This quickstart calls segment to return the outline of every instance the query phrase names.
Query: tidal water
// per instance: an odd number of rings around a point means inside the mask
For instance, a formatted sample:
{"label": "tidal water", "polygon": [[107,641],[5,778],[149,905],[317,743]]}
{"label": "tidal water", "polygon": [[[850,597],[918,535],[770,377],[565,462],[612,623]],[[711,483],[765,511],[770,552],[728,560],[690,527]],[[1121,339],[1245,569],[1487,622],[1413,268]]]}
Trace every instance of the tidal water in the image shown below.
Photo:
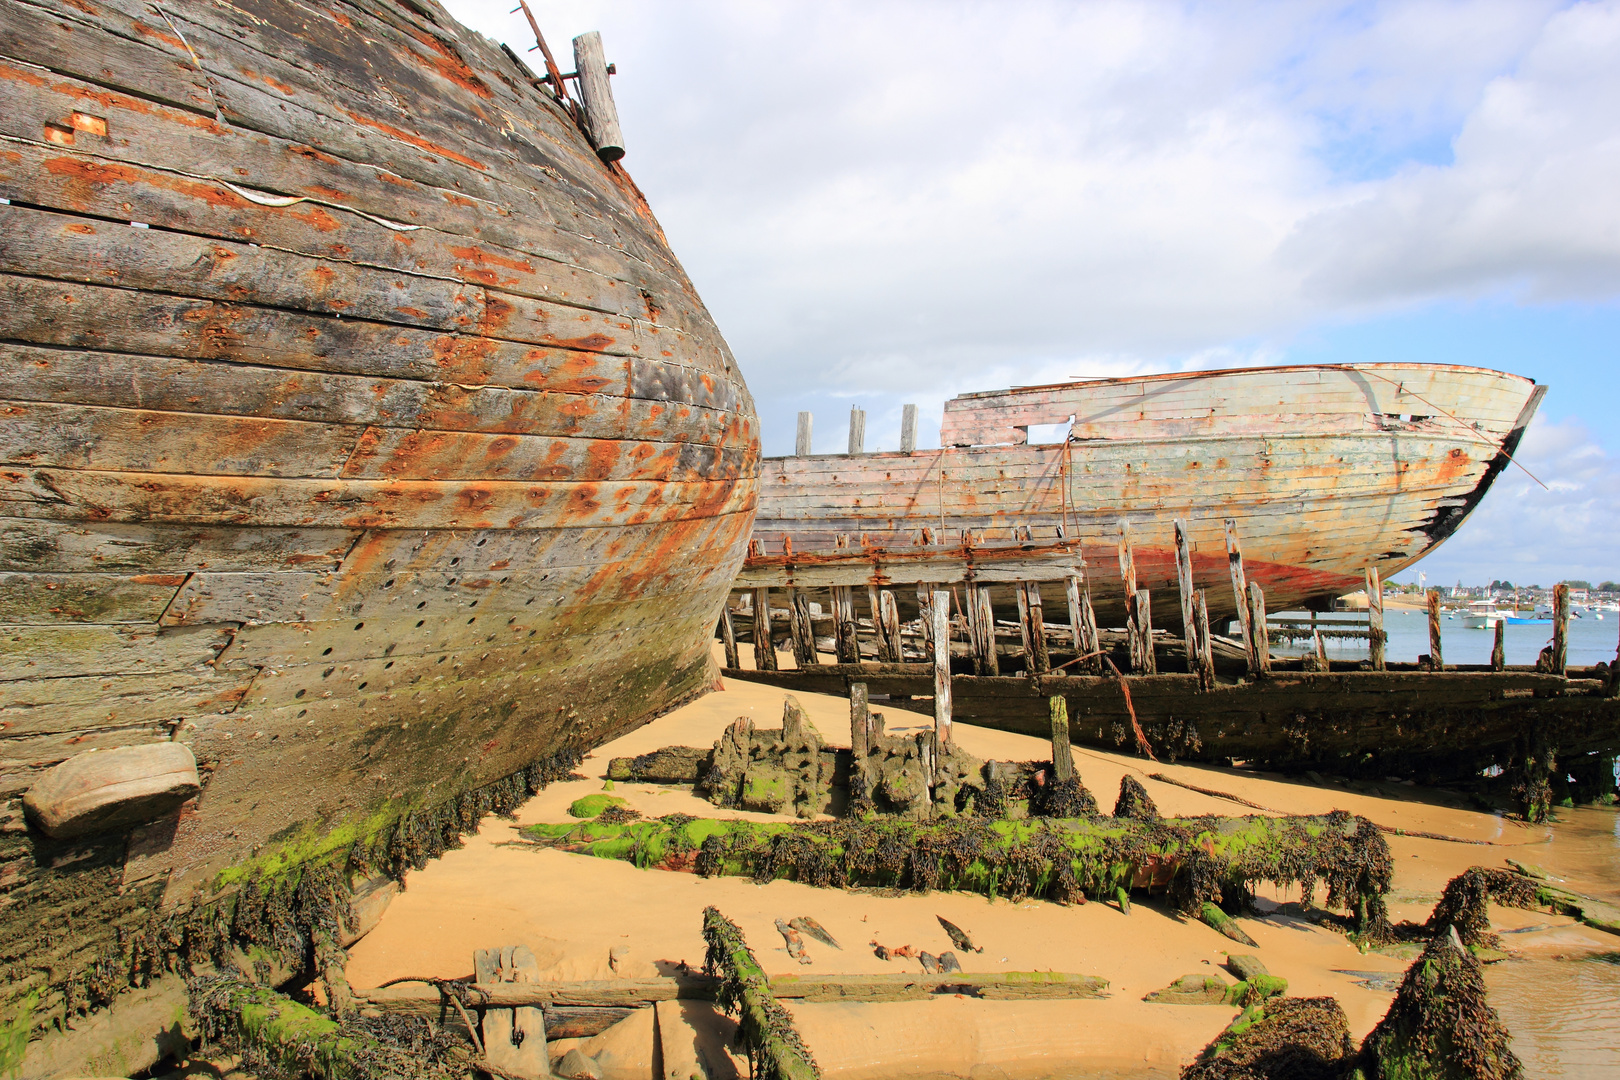
{"label": "tidal water", "polygon": [[[1591,665],[1599,661],[1614,662],[1620,638],[1620,617],[1608,611],[1600,621],[1595,614],[1569,620],[1568,661],[1571,667]],[[1387,635],[1386,659],[1411,662],[1430,651],[1427,615],[1421,611],[1385,610],[1385,627]],[[1441,621],[1442,654],[1446,664],[1488,664],[1494,641],[1494,629],[1467,629],[1459,616]],[[1534,665],[1541,648],[1551,643],[1552,627],[1548,625],[1507,625],[1504,646],[1507,665]],[[1338,639],[1325,642],[1330,659],[1354,660],[1367,658],[1367,642],[1363,639]],[[1308,643],[1299,642],[1289,646],[1272,646],[1278,655],[1298,655],[1308,650]],[[1322,624],[1348,617],[1348,612],[1320,615]],[[1292,619],[1309,618],[1309,612],[1279,612],[1274,615]]]}

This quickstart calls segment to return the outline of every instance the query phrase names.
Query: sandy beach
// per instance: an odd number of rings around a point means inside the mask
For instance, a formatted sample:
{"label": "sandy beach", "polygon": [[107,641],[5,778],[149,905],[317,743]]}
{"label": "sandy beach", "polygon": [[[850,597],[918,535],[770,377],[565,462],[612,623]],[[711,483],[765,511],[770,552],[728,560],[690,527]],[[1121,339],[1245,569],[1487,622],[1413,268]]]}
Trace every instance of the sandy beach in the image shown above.
{"label": "sandy beach", "polygon": [[[556,783],[519,809],[515,822],[490,817],[464,845],[412,875],[377,927],[352,948],[347,977],[360,989],[403,975],[463,978],[471,972],[473,950],[522,943],[534,950],[546,980],[636,978],[702,962],[701,911],[712,904],[740,926],[769,974],[901,973],[915,960],[879,960],[868,942],[940,951],[951,947],[935,917],[941,915],[967,930],[984,952],[958,955],[969,972],[1048,970],[1101,976],[1111,983],[1106,1000],[1014,1002],[945,997],[919,1002],[788,1006],[825,1076],[1171,1076],[1237,1014],[1232,1007],[1160,1005],[1141,1000],[1183,975],[1219,972],[1233,943],[1201,923],[1180,918],[1158,903],[1136,903],[1128,916],[1110,904],[1014,903],[961,893],[889,895],[637,869],[627,863],[538,849],[523,843],[516,830],[527,823],[567,821],[571,802],[603,789],[609,759],[676,744],[707,746],[737,716],[751,716],[760,728],[780,725],[783,691],[733,680],[717,691],[591,753],[578,770],[587,780]],[[1425,920],[1446,881],[1472,864],[1501,866],[1506,857],[1546,863],[1550,831],[1463,808],[1457,799],[1399,783],[1311,785],[1230,769],[1173,765],[1075,748],[1076,766],[1104,809],[1111,807],[1123,774],[1137,775],[1165,815],[1255,813],[1235,803],[1150,779],[1150,771],[1296,815],[1344,809],[1390,826],[1491,843],[1494,847],[1390,835],[1396,870],[1391,918]],[[1279,914],[1242,920],[1271,971],[1288,979],[1292,996],[1333,995],[1343,1004],[1358,1041],[1388,1009],[1392,988],[1367,974],[1403,972],[1408,959],[1378,952],[1362,953],[1339,932]],[[611,1079],[746,1075],[746,1064],[724,1051],[731,1024],[706,1003],[680,1002],[644,1009],[582,1045]],[[646,815],[768,817],[720,809],[679,787],[619,782],[612,792]],[[1531,928],[1565,951],[1613,949],[1613,938],[1557,916],[1496,908],[1491,916],[1500,929]],[[1002,760],[1041,759],[1051,751],[1041,740],[957,724],[955,737],[971,754]],[[789,957],[774,923],[798,916],[814,917],[841,943],[841,950],[810,941],[808,967]],[[799,702],[828,742],[848,746],[848,703],[841,698],[801,693]],[[895,710],[887,715],[892,730],[920,727],[927,718]],[[1298,899],[1259,892],[1260,907]],[[553,1059],[576,1041],[553,1043]]]}

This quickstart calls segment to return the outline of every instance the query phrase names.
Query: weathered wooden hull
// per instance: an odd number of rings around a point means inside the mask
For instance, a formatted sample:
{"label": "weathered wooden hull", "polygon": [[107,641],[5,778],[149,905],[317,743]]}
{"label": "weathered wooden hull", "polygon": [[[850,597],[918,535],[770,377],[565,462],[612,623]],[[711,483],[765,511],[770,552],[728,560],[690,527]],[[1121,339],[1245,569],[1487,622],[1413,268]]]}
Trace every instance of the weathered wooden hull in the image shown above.
{"label": "weathered wooden hull", "polygon": [[174,738],[191,744],[207,778],[204,793],[169,836],[132,848],[122,883],[166,881],[170,902],[250,866],[281,867],[375,834],[405,814],[633,726],[712,683],[706,636],[743,556],[756,496],[758,445],[753,404],[729,351],[629,176],[599,159],[573,118],[511,56],[428,1],[241,2],[0,0],[0,415],[0,798],[15,799],[42,769],[83,750]]}
{"label": "weathered wooden hull", "polygon": [[[1387,575],[1413,563],[1455,531],[1508,462],[1544,391],[1529,380],[1483,369],[1417,364],[1373,364],[1195,373],[1039,387],[960,397],[947,403],[941,450],[764,459],[754,550],[738,582],[741,587],[980,580],[975,564],[1018,565],[1005,548],[1033,543],[1029,559],[1049,567],[1022,567],[1024,580],[1058,579],[1083,556],[1099,616],[1107,626],[1124,624],[1117,546],[1120,521],[1128,520],[1140,587],[1152,589],[1155,625],[1180,623],[1172,522],[1189,522],[1194,576],[1215,616],[1233,613],[1223,521],[1235,519],[1249,579],[1261,583],[1272,610],[1321,600],[1359,587],[1369,565]],[[1027,446],[1029,426],[1071,422],[1068,442]]]}

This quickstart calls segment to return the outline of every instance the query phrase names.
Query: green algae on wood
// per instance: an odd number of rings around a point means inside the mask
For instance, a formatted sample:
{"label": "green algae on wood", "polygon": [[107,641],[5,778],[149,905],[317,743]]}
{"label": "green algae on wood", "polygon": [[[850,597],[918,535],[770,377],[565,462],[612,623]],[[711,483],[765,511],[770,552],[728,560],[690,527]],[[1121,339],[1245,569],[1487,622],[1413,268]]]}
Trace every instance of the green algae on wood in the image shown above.
{"label": "green algae on wood", "polygon": [[706,944],[705,970],[722,978],[716,999],[725,1013],[738,1015],[738,1039],[749,1054],[750,1075],[758,1080],[820,1080],[820,1068],[794,1028],[791,1017],[772,995],[771,985],[739,928],[712,906],[705,909],[703,932]]}

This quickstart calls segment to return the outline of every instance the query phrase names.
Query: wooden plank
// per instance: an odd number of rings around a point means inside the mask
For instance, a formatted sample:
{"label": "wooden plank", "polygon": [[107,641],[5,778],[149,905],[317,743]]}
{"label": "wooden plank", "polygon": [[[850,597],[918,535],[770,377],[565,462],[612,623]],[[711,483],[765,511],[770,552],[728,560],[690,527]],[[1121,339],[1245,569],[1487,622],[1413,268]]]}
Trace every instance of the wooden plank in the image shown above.
{"label": "wooden plank", "polygon": [[78,676],[110,676],[194,670],[215,660],[232,639],[236,629],[225,626],[164,628],[129,625],[10,625],[0,627],[0,681],[51,679]]}
{"label": "wooden plank", "polygon": [[1227,518],[1224,522],[1226,546],[1230,577],[1234,596],[1236,617],[1239,623],[1240,635],[1249,657],[1249,669],[1251,673],[1259,671],[1259,651],[1256,646],[1256,636],[1251,623],[1248,585],[1243,563],[1243,557],[1235,519]]}
{"label": "wooden plank", "polygon": [[1252,673],[1259,677],[1264,677],[1270,674],[1271,667],[1266,612],[1266,602],[1263,590],[1257,581],[1249,581],[1249,615],[1251,632],[1256,652],[1256,663]]}
{"label": "wooden plank", "polygon": [[1376,566],[1368,566],[1365,571],[1365,587],[1368,599],[1369,660],[1374,670],[1381,671],[1386,668],[1385,658],[1386,636],[1384,627],[1383,593],[1381,576]]}
{"label": "wooden plank", "polygon": [[803,457],[808,456],[812,453],[812,414],[807,411],[799,411],[797,418],[797,427],[795,452],[797,456]]}
{"label": "wooden plank", "polygon": [[8,737],[39,734],[71,733],[105,728],[155,724],[164,725],[165,735],[175,718],[207,713],[227,713],[235,710],[252,685],[256,672],[218,672],[205,668],[115,675],[109,674],[0,682],[0,730]]}
{"label": "wooden plank", "polygon": [[197,568],[236,571],[305,568],[315,565],[337,566],[362,532],[357,529],[270,529],[86,522],[66,522],[0,517],[0,561],[11,568],[47,573],[104,572],[134,574],[189,572]]}
{"label": "wooden plank", "polygon": [[186,580],[184,575],[165,574],[143,575],[97,574],[46,574],[23,572],[0,572],[0,624],[57,625],[68,623],[117,624],[156,623]]}
{"label": "wooden plank", "polygon": [[1196,587],[1192,566],[1186,521],[1178,518],[1174,521],[1177,579],[1181,603],[1181,611],[1187,670],[1194,673],[1198,670],[1199,647],[1194,612],[1194,594]]}

